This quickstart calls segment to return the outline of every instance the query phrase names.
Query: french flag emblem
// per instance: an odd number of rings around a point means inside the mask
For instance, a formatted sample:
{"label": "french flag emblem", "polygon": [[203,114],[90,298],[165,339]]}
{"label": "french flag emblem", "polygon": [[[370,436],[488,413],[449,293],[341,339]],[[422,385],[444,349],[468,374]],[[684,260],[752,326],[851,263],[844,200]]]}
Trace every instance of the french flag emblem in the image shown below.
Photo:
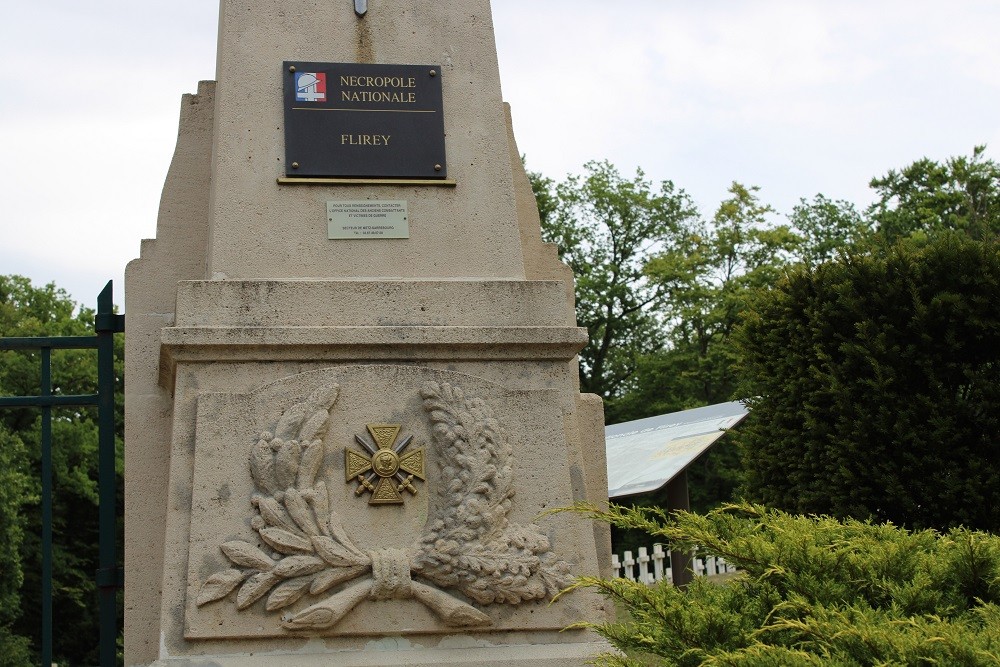
{"label": "french flag emblem", "polygon": [[299,72],[295,74],[296,101],[305,102],[325,102],[327,99],[326,90],[326,73],[320,72]]}

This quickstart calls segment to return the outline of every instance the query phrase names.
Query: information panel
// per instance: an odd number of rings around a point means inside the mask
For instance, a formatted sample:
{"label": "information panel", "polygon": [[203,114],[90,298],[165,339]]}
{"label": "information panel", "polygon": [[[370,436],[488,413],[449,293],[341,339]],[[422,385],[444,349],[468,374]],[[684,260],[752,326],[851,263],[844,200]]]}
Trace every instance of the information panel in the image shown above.
{"label": "information panel", "polygon": [[373,239],[382,238],[394,239],[409,238],[407,201],[403,200],[336,200],[327,202],[328,226],[328,239]]}
{"label": "information panel", "polygon": [[441,73],[440,66],[326,63],[287,61],[283,63],[286,175],[290,177],[389,178],[412,179],[446,179],[445,149]]}

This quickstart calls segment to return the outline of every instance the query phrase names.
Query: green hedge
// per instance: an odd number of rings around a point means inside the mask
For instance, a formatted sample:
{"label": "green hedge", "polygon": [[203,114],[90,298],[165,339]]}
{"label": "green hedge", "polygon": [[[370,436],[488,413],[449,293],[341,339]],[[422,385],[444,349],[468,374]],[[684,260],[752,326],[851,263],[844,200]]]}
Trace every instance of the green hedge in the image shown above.
{"label": "green hedge", "polygon": [[1000,533],[1000,396],[1000,254],[997,243],[946,235],[922,247],[902,244],[845,257],[839,261],[797,269],[757,299],[736,335],[740,355],[741,395],[753,397],[751,415],[735,434],[741,447],[747,498],[789,511],[889,521],[912,528],[966,526]]}
{"label": "green hedge", "polygon": [[737,566],[743,574],[722,584],[701,576],[683,591],[665,582],[653,587],[623,579],[582,578],[577,586],[592,586],[616,602],[620,612],[617,624],[586,624],[608,639],[622,653],[601,656],[596,664],[609,666],[672,665],[682,666],[911,665],[1000,665],[1000,537],[960,528],[941,534],[931,530],[912,532],[887,524],[797,516],[746,503],[727,506],[703,515],[682,512],[671,518],[654,509],[575,507],[579,511],[621,527],[639,528],[679,546],[698,547]]}

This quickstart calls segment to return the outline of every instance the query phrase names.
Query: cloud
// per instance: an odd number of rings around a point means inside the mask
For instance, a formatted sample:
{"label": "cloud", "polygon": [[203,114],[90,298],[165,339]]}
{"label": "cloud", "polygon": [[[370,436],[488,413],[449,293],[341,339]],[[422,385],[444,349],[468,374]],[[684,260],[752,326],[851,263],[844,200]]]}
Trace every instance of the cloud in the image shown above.
{"label": "cloud", "polygon": [[[995,156],[1000,140],[1000,44],[993,33],[1000,22],[1000,5],[991,0],[942,3],[935,0],[758,0],[740,3],[729,0],[493,0],[493,10],[504,96],[512,105],[517,139],[530,167],[558,179],[592,159],[609,159],[627,174],[641,165],[652,180],[670,179],[688,190],[710,213],[733,180],[762,187],[761,197],[784,211],[815,192],[866,203],[868,179],[925,155],[941,160],[988,141]],[[180,95],[194,91],[199,79],[213,78],[218,7],[212,0],[103,0],[99,3],[55,0],[10,6],[0,26],[0,193],[0,272],[27,265],[42,283],[56,276],[105,274],[138,254],[140,238],[152,236],[160,191],[176,137]],[[91,300],[94,279],[76,289],[66,283],[77,298]]]}
{"label": "cloud", "polygon": [[[741,3],[706,0],[696,3],[654,0],[623,3],[549,1],[532,10],[530,25],[517,21],[526,3],[511,0],[499,11],[498,30],[518,31],[517,44],[510,49],[499,39],[505,92],[514,109],[519,146],[528,155],[529,165],[555,176],[578,169],[587,158],[606,157],[624,166],[643,165],[652,178],[671,178],[695,193],[706,207],[714,206],[732,178],[764,186],[763,194],[787,211],[798,198],[822,191],[864,203],[870,195],[865,184],[873,176],[928,153],[939,159],[971,150],[972,144],[996,138],[998,125],[986,110],[997,108],[1000,48],[989,32],[1000,17],[1000,8],[985,1],[946,5],[927,1],[836,2],[776,0]],[[576,101],[597,91],[601,99],[583,108]],[[527,84],[514,72],[532,72]]]}

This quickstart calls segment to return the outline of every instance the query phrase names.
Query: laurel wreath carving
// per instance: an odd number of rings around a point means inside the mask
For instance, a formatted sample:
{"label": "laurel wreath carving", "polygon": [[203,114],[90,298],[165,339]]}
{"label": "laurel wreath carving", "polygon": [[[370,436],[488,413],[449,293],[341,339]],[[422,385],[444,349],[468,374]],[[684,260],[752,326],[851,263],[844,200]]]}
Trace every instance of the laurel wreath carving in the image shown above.
{"label": "laurel wreath carving", "polygon": [[[337,385],[323,386],[284,412],[272,433],[262,433],[250,454],[250,472],[257,490],[251,501],[256,513],[250,523],[262,541],[276,552],[274,557],[252,543],[231,540],[220,547],[233,566],[210,576],[203,584],[195,604],[201,606],[224,598],[237,590],[235,605],[240,612],[266,596],[266,611],[286,609],[305,596],[318,596],[341,584],[372,575],[297,613],[283,616],[283,627],[292,630],[317,630],[332,627],[364,599],[417,599],[437,614],[445,624],[460,627],[490,625],[492,619],[473,606],[440,589],[451,589],[482,605],[512,604],[551,598],[570,584],[569,565],[553,556],[550,543],[538,526],[513,524],[508,519],[514,494],[512,450],[505,432],[482,399],[465,396],[461,389],[446,383],[427,382],[422,389],[423,406],[433,427],[434,447],[447,485],[438,489],[436,503],[423,533],[410,548],[363,552],[350,539],[337,512],[331,510],[325,481],[317,480],[325,454],[323,442],[330,412],[340,393]],[[411,579],[414,574],[435,586]]]}

